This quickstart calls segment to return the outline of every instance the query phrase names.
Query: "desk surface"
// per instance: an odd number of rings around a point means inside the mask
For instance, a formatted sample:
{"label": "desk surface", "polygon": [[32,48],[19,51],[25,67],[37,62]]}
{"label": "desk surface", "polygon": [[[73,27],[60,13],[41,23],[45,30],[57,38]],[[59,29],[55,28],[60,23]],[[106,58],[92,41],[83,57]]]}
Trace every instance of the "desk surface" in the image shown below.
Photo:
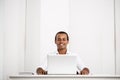
{"label": "desk surface", "polygon": [[37,78],[41,77],[39,78],[43,77],[42,78],[46,77],[50,78],[55,77],[57,78],[62,77],[66,78],[67,77],[71,77],[69,78],[76,77],[80,77],[93,78],[91,77],[97,78],[101,77],[104,78],[108,78],[106,77],[111,78],[117,77],[115,78],[120,78],[120,75],[12,75],[8,77],[13,78],[22,78],[20,77],[29,78]]}
{"label": "desk surface", "polygon": [[120,75],[11,75],[13,76],[9,76],[9,80],[34,80],[32,79],[37,80],[94,80],[92,79],[97,80],[120,80]]}

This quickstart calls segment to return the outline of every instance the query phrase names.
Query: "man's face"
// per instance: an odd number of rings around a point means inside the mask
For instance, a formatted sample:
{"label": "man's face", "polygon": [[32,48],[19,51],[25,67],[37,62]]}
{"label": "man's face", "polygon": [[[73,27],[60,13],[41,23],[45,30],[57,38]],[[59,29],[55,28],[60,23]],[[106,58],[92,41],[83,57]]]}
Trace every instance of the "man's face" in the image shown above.
{"label": "man's face", "polygon": [[67,45],[69,41],[67,39],[67,35],[65,34],[58,34],[56,37],[55,43],[56,43],[58,49],[66,49],[67,47]]}

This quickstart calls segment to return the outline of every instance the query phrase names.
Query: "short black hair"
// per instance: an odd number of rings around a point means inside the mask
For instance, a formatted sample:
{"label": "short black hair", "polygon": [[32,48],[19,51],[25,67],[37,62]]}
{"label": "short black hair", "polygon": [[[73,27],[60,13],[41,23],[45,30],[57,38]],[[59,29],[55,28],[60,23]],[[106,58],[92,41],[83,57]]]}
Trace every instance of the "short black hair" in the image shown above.
{"label": "short black hair", "polygon": [[67,38],[68,42],[69,41],[69,37],[67,33],[63,31],[58,31],[60,32],[57,32],[55,36],[55,41],[56,39],[58,34],[66,34]]}

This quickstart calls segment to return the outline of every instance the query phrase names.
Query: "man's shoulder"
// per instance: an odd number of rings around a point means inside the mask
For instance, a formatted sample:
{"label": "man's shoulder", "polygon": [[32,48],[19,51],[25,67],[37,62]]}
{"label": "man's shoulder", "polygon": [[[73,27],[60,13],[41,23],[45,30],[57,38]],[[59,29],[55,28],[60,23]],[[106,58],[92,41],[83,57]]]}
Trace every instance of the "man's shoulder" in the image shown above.
{"label": "man's shoulder", "polygon": [[68,54],[71,55],[76,55],[77,57],[78,54],[74,52],[70,52],[69,50]]}

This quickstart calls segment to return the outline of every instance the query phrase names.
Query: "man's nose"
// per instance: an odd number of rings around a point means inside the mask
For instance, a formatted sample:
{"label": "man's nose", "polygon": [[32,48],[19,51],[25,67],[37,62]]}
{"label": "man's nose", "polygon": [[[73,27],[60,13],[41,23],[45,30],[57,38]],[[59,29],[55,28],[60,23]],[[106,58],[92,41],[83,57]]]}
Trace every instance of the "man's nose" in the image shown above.
{"label": "man's nose", "polygon": [[60,39],[60,43],[63,43],[65,41],[61,40]]}

